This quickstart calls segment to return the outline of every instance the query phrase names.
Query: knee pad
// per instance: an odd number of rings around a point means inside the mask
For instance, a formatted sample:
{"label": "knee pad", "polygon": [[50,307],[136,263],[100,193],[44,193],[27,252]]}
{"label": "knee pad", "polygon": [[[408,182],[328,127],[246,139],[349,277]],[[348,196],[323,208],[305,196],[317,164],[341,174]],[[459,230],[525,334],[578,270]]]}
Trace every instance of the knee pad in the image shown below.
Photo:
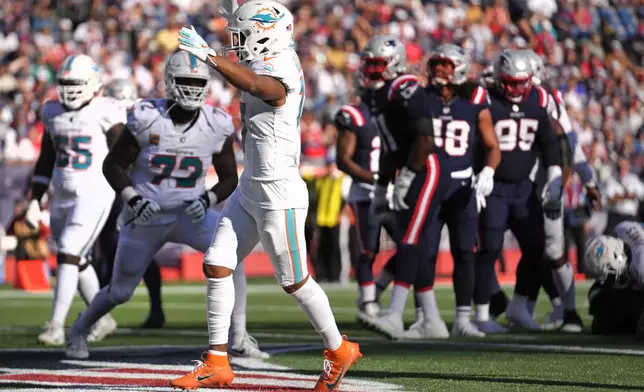
{"label": "knee pad", "polygon": [[545,244],[544,255],[547,260],[555,262],[563,258],[564,254],[564,248],[563,239],[555,238],[547,239]]}
{"label": "knee pad", "polygon": [[232,223],[230,219],[226,217],[222,217],[219,221],[216,228],[213,240],[204,256],[204,264],[209,265],[220,266],[235,270],[237,263],[237,247],[238,243],[236,234],[233,229]]}

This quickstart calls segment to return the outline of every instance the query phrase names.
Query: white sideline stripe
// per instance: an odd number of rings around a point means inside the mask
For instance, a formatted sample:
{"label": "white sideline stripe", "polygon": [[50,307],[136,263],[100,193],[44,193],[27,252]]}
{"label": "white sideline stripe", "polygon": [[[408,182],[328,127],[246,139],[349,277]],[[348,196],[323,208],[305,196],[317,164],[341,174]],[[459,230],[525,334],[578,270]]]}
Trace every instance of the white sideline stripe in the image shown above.
{"label": "white sideline stripe", "polygon": [[[189,284],[187,285],[167,285],[162,287],[162,294],[179,295],[203,295],[205,298],[205,285],[199,285]],[[0,290],[0,299],[21,298],[35,299],[46,298],[53,298],[53,290],[46,292],[31,293],[21,290]],[[247,287],[248,294],[276,294],[285,295],[284,291],[276,284],[254,284],[250,283]],[[346,284],[320,284],[326,293],[355,293],[356,287],[355,283],[348,283]],[[435,285],[437,295],[451,295],[452,284],[440,282]],[[134,291],[134,296],[148,296],[147,288],[141,285]],[[589,280],[575,282],[576,287],[581,288],[590,288],[593,282]],[[513,287],[513,284],[501,284],[503,288]]]}

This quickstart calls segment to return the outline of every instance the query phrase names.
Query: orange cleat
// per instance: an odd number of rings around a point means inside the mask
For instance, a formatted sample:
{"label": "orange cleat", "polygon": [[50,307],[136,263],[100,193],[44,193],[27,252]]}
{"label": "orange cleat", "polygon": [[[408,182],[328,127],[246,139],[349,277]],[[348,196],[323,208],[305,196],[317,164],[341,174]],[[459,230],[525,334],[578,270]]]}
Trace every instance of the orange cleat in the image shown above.
{"label": "orange cleat", "polygon": [[201,357],[202,361],[193,361],[197,363],[192,372],[182,377],[175,379],[170,382],[170,386],[174,388],[179,388],[185,390],[194,390],[200,387],[212,388],[219,387],[230,386],[235,376],[230,366],[228,357],[215,355],[204,352]]}
{"label": "orange cleat", "polygon": [[342,381],[347,371],[351,365],[356,364],[358,359],[362,357],[359,347],[360,344],[349,342],[346,335],[342,335],[343,340],[341,345],[338,349],[333,351],[329,350],[324,350],[323,354],[325,358],[323,365],[323,371],[313,391],[321,392],[334,391],[338,391]]}

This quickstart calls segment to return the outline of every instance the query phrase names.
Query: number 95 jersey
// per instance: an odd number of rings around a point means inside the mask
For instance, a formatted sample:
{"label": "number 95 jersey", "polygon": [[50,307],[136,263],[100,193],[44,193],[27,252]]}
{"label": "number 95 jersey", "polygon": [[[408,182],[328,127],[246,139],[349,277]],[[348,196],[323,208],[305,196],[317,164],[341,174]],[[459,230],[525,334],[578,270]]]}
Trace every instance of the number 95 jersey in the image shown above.
{"label": "number 95 jersey", "polygon": [[106,137],[106,133],[116,124],[124,124],[126,120],[126,112],[114,99],[105,97],[95,97],[86,105],[78,110],[68,110],[57,100],[47,101],[41,109],[41,116],[46,132],[52,139],[56,154],[52,183],[54,187],[54,199],[56,203],[67,200],[71,201],[80,195],[99,195],[106,198],[113,198],[114,193],[104,177],[102,171],[103,162],[109,150]]}
{"label": "number 95 jersey", "polygon": [[212,155],[220,152],[227,138],[234,134],[234,129],[231,116],[222,110],[205,104],[199,111],[197,119],[185,125],[175,125],[168,113],[171,103],[166,99],[149,99],[136,103],[132,110],[128,112],[127,127],[137,140],[140,151],[130,173],[130,179],[135,190],[144,197],[154,200],[166,211],[185,206],[185,202],[198,198],[205,190],[205,178],[212,162]]}

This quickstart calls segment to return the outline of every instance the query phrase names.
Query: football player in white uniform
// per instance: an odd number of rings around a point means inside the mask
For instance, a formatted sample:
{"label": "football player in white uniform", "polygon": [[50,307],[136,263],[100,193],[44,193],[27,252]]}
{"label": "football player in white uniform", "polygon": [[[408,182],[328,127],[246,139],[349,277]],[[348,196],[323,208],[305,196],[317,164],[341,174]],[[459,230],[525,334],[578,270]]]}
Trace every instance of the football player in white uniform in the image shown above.
{"label": "football player in white uniform", "polygon": [[[64,325],[77,288],[85,302],[89,304],[99,289],[98,277],[92,265],[85,258],[105,223],[115,194],[101,173],[101,167],[108,150],[125,123],[125,114],[112,99],[97,96],[101,88],[100,74],[94,61],[88,55],[77,55],[66,58],[57,74],[57,88],[59,100],[45,102],[42,108],[41,115],[45,128],[41,152],[35,167],[31,187],[31,200],[26,215],[26,223],[33,228],[38,227],[41,219],[40,200],[52,182],[53,196],[50,207],[52,233],[57,245],[57,276],[51,320],[46,325],[45,331],[39,335],[38,340],[46,345],[61,345],[65,343]],[[100,340],[116,329],[116,321],[108,315],[94,325],[88,340]]]}
{"label": "football player in white uniform", "polygon": [[308,204],[308,192],[299,172],[301,144],[299,123],[304,101],[304,77],[298,56],[294,50],[294,21],[291,12],[276,1],[247,1],[228,16],[231,50],[236,52],[240,62],[236,63],[216,54],[192,27],[180,30],[180,49],[190,52],[215,69],[231,84],[242,91],[241,108],[243,122],[244,168],[239,185],[224,208],[213,241],[204,258],[204,268],[207,278],[207,294],[209,349],[192,372],[171,382],[171,386],[185,389],[230,385],[235,378],[226,355],[231,313],[234,305],[235,291],[232,275],[240,260],[244,259],[260,241],[272,261],[277,281],[298,303],[324,341],[324,370],[315,387],[316,391],[337,390],[347,370],[361,356],[358,345],[350,342],[340,334],[325,291],[308,275],[304,228]]}
{"label": "football player in white uniform", "polygon": [[585,274],[596,279],[588,294],[589,306],[589,312],[593,317],[591,329],[592,333],[601,334],[631,334],[636,333],[640,338],[644,337],[644,229],[640,223],[632,221],[625,221],[615,227],[613,236],[604,235],[593,238],[586,242],[584,260]]}
{"label": "football player in white uniform", "polygon": [[[99,278],[102,287],[107,285],[111,279],[118,240],[118,217],[123,207],[123,203],[120,198],[116,198],[106,224],[101,232],[97,241],[97,253]],[[162,328],[165,323],[165,317],[162,306],[161,295],[161,274],[159,264],[153,259],[149,264],[143,276],[143,280],[149,292],[150,306],[150,311],[145,321],[141,324],[141,328],[151,329]],[[128,79],[114,79],[105,87],[105,95],[115,98],[125,111],[131,110],[136,102],[140,101],[136,85]]]}
{"label": "football player in white uniform", "polygon": [[[563,202],[560,202],[553,213],[547,210],[544,216],[544,226],[546,237],[545,250],[546,268],[552,265],[552,273],[544,269],[543,278],[543,285],[549,295],[553,306],[553,312],[548,315],[546,323],[541,328],[546,329],[560,329],[564,332],[580,333],[584,327],[576,310],[574,275],[573,267],[567,260],[565,253],[563,211]],[[577,139],[577,135],[574,131],[561,92],[551,87],[548,82],[548,73],[543,58],[530,49],[525,51],[533,72],[532,82],[542,91],[546,94],[548,102],[548,111],[552,119],[560,125],[563,131],[561,138],[563,144],[568,146],[572,158],[570,164],[581,180],[586,189],[586,194],[593,207],[597,210],[601,207],[601,196],[594,181],[593,172]],[[537,163],[534,168],[541,171],[533,173],[539,185],[544,183],[544,168]],[[528,302],[528,310],[532,313],[535,305],[537,292]]]}
{"label": "football player in white uniform", "polygon": [[[168,59],[165,69],[165,78],[168,98],[144,100],[136,104],[128,114],[127,124],[104,161],[103,170],[106,179],[126,205],[122,213],[123,226],[120,231],[112,279],[109,285],[101,289],[86,311],[80,315],[69,332],[67,356],[73,358],[88,358],[87,339],[88,327],[114,307],[129,300],[153,256],[167,242],[181,243],[203,252],[208,249],[219,215],[209,207],[227,198],[234,190],[238,182],[236,164],[232,143],[234,130],[231,117],[223,111],[204,104],[209,86],[209,68],[186,52],[177,52]],[[205,190],[205,177],[212,163],[220,180],[212,189]]]}

